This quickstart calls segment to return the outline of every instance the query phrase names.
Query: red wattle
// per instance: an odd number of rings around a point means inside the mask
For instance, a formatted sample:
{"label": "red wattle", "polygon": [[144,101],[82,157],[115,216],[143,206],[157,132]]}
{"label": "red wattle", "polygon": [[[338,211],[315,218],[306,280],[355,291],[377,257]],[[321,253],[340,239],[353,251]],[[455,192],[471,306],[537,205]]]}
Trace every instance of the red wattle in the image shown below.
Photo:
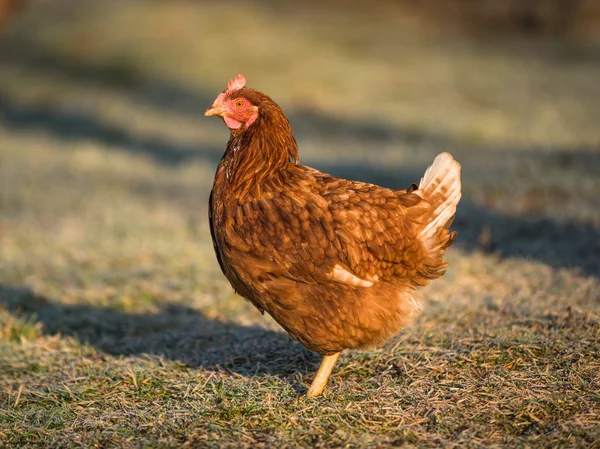
{"label": "red wattle", "polygon": [[225,115],[223,118],[226,125],[231,129],[239,129],[242,125],[242,123],[241,122],[234,119],[229,116]]}

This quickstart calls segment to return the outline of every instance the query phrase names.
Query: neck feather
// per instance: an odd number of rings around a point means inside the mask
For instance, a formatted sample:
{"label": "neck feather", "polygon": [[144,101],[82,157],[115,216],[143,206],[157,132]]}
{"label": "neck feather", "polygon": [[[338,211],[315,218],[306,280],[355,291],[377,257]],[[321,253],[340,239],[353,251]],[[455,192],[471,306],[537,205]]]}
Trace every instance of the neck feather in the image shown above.
{"label": "neck feather", "polygon": [[264,185],[271,183],[279,184],[283,182],[290,164],[299,164],[298,151],[297,145],[289,122],[277,105],[273,104],[260,108],[260,116],[248,129],[233,130],[226,151],[221,163],[225,170],[224,174],[231,188],[240,196],[244,196],[249,193],[260,194]]}

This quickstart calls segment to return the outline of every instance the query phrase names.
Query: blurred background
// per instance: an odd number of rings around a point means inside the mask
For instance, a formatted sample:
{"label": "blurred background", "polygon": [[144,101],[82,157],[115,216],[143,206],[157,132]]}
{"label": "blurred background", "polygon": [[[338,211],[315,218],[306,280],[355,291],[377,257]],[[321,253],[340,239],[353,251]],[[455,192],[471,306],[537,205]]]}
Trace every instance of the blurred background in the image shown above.
{"label": "blurred background", "polygon": [[[600,2],[594,0],[376,1],[368,2],[315,1],[53,0],[1,0],[0,65],[0,283],[11,289],[25,288],[61,304],[84,304],[139,312],[156,310],[165,302],[190,304],[210,318],[264,323],[255,311],[234,295],[218,269],[210,241],[207,219],[207,202],[214,172],[229,136],[220,120],[203,118],[203,112],[233,75],[244,73],[249,86],[265,92],[281,104],[296,131],[302,162],[336,175],[403,189],[418,179],[437,153],[449,150],[463,166],[464,193],[455,225],[460,234],[451,260],[456,266],[441,286],[444,295],[458,295],[457,278],[476,304],[484,292],[496,291],[498,301],[504,301],[516,291],[530,292],[533,279],[577,279],[584,284],[600,276]],[[38,310],[46,329],[78,333]],[[493,276],[486,287],[474,287],[487,275]],[[17,300],[3,299],[11,308]]]}

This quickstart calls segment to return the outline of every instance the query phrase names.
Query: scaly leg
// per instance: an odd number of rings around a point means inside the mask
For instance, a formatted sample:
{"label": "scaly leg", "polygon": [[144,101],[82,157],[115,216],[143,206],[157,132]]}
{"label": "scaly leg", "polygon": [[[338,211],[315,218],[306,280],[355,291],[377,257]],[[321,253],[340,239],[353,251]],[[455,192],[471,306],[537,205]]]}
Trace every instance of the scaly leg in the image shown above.
{"label": "scaly leg", "polygon": [[340,354],[339,352],[332,355],[324,356],[324,357],[317,373],[307,393],[307,397],[314,397],[318,396],[322,393],[325,388],[330,375],[333,369]]}

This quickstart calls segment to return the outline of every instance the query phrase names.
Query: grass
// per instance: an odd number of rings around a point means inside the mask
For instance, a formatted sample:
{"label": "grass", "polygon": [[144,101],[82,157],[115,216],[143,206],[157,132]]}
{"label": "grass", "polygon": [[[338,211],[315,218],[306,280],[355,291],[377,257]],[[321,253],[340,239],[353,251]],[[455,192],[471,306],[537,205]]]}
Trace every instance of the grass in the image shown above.
{"label": "grass", "polygon": [[[440,447],[600,447],[600,212],[599,85],[598,43],[586,42],[482,38],[438,35],[388,12],[386,4],[366,11],[299,8],[288,2],[273,4],[128,1],[82,2],[57,0],[32,4],[0,39],[0,445],[68,447]],[[381,349],[343,353],[324,397],[309,400],[302,397],[320,361],[234,293],[218,269],[207,225],[207,200],[215,168],[228,136],[224,126],[201,115],[230,77],[240,72],[283,105],[296,131],[303,162],[340,176],[403,187],[418,179],[436,154],[448,149],[463,165],[464,194],[455,225],[460,237],[449,254],[450,268],[447,275],[427,288],[424,315]]]}

